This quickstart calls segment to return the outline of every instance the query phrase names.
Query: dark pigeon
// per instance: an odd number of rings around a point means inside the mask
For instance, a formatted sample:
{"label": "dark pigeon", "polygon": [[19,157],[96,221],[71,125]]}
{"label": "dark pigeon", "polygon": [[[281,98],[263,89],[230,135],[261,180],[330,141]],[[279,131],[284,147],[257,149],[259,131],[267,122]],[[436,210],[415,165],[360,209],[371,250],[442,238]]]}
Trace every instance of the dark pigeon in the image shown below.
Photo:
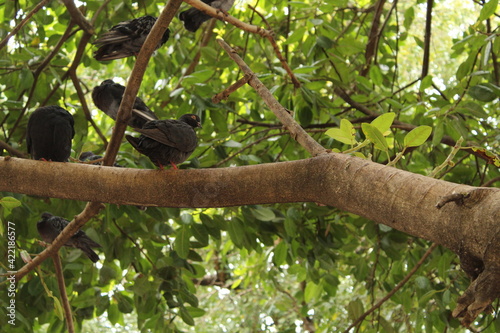
{"label": "dark pigeon", "polygon": [[[189,31],[194,32],[200,27],[202,23],[212,18],[212,17],[195,8],[191,8],[185,11],[184,11],[179,14],[179,19],[184,22],[185,29]],[[206,4],[227,14],[227,11],[234,5],[234,0],[201,0]]]}
{"label": "dark pigeon", "polygon": [[[156,18],[149,15],[118,23],[92,43],[100,48],[94,52],[94,58],[99,61],[113,60],[127,57],[137,55],[145,41],[147,36],[152,28],[156,21]],[[156,50],[166,43],[169,38],[169,28],[164,33],[160,41],[155,50]]]}
{"label": "dark pigeon", "polygon": [[[37,222],[37,229],[43,240],[48,243],[52,243],[54,240],[69,223],[69,221],[65,219],[46,212],[41,215],[42,219]],[[95,263],[99,260],[99,257],[91,248],[101,247],[102,246],[91,239],[81,230],[79,230],[63,245],[80,249]]]}
{"label": "dark pigeon", "polygon": [[[103,156],[99,155],[95,155],[94,153],[90,151],[86,151],[86,152],[81,153],[79,159],[82,162],[90,162],[103,159]],[[102,161],[97,161],[99,162],[91,163],[89,163],[87,164],[102,165]],[[113,166],[118,167],[123,167],[115,162]]]}
{"label": "dark pigeon", "polygon": [[199,117],[194,114],[185,114],[177,120],[161,120],[151,121],[145,124],[143,128],[137,131],[143,135],[137,138],[127,135],[126,138],[134,148],[142,154],[146,155],[154,164],[162,169],[164,165],[170,164],[177,170],[176,165],[185,161],[197,147],[197,137],[194,128],[201,127],[201,122]]}
{"label": "dark pigeon", "polygon": [[[124,91],[125,91],[125,87],[109,79],[102,82],[100,85],[95,87],[92,92],[92,99],[97,108],[98,108],[113,119],[116,120],[117,115]],[[133,107],[131,116],[128,125],[134,128],[139,129],[143,127],[146,122],[158,119],[154,112],[150,110],[142,100],[138,97],[136,97]]]}
{"label": "dark pigeon", "polygon": [[72,115],[66,110],[58,106],[45,106],[37,109],[32,113],[28,121],[26,139],[28,151],[33,159],[38,160],[42,159],[48,161],[67,162],[71,152],[71,144],[75,133],[74,128],[74,120]]}

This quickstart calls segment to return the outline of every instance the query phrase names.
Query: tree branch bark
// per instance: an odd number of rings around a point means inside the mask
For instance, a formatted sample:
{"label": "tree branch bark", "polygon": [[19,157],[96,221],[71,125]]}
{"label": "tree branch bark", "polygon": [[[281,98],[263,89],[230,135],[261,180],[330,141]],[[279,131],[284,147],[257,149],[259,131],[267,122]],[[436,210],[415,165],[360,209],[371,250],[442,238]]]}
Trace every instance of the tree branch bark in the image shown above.
{"label": "tree branch bark", "polygon": [[[95,201],[119,204],[172,207],[221,207],[256,204],[303,202],[315,202],[333,206],[386,225],[411,235],[432,241],[450,249],[459,255],[464,268],[473,281],[466,293],[459,299],[460,307],[454,314],[465,318],[465,324],[469,323],[494,300],[500,296],[500,285],[491,282],[500,280],[500,189],[475,187],[456,184],[385,166],[351,156],[340,154],[323,154],[313,158],[291,162],[273,163],[251,166],[209,169],[179,170],[145,170],[66,163],[36,161],[16,158],[0,158],[0,191],[75,200]],[[18,271],[17,279],[23,276],[47,257],[55,253],[69,235],[86,222],[85,218],[98,211],[99,205],[90,203],[84,211],[76,217],[75,227],[66,227],[49,248],[45,250],[31,262]],[[464,193],[463,204],[450,203],[438,210],[435,206],[442,198],[453,193]]]}
{"label": "tree branch bark", "polygon": [[327,150],[323,147],[311,137],[307,133],[293,118],[290,114],[274,97],[264,84],[260,81],[249,67],[237,53],[226,43],[221,39],[216,39],[219,44],[236,63],[241,69],[245,76],[249,76],[248,84],[255,89],[258,95],[263,99],[266,104],[281,122],[290,132],[293,138],[307,150],[313,157],[321,154],[327,153]]}

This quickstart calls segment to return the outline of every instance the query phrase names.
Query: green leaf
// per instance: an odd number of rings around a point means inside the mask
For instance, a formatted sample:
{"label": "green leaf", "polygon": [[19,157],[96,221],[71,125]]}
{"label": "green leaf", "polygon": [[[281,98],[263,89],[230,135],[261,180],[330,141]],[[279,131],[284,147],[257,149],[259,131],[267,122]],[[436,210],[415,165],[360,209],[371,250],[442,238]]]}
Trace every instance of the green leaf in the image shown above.
{"label": "green leaf", "polygon": [[314,300],[318,299],[321,294],[323,290],[322,286],[320,284],[316,284],[312,282],[308,282],[305,289],[304,294],[304,299],[306,303],[309,303]]}
{"label": "green leaf", "polygon": [[364,123],[362,123],[362,128],[363,132],[369,141],[374,144],[375,148],[384,151],[388,151],[388,145],[382,133],[374,126],[370,124]]}
{"label": "green leaf", "polygon": [[413,6],[409,6],[409,7],[404,13],[404,26],[406,30],[409,30],[413,22],[415,15],[414,8]]}
{"label": "green leaf", "polygon": [[21,205],[21,202],[18,200],[12,197],[4,197],[0,199],[0,205],[6,209],[10,210],[9,211]]}
{"label": "green leaf", "polygon": [[348,315],[351,320],[355,320],[357,319],[363,314],[364,310],[363,304],[361,300],[357,298],[349,302],[349,303],[347,307]]}
{"label": "green leaf", "polygon": [[240,248],[243,246],[244,232],[244,226],[242,222],[239,218],[233,218],[232,220],[227,223],[227,230],[232,240],[236,247]]}
{"label": "green leaf", "polygon": [[265,207],[259,207],[255,209],[251,209],[252,215],[257,219],[261,221],[270,221],[276,218],[274,211],[272,209]]}
{"label": "green leaf", "polygon": [[288,247],[284,241],[282,241],[276,246],[275,247],[273,253],[273,262],[276,266],[280,266],[281,265],[285,262],[287,254]]}
{"label": "green leaf", "polygon": [[179,308],[179,312],[180,316],[182,319],[187,325],[194,326],[194,320],[190,313],[189,312],[185,307],[182,306]]}
{"label": "green leaf", "polygon": [[404,141],[404,146],[407,147],[414,147],[419,146],[425,143],[430,136],[432,132],[432,128],[429,126],[424,125],[415,128],[412,130],[405,136]]}
{"label": "green leaf", "polygon": [[118,323],[121,315],[118,309],[118,308],[117,304],[110,304],[109,308],[107,310],[107,317],[110,322],[114,325]]}
{"label": "green leaf", "polygon": [[490,102],[497,98],[498,97],[494,90],[486,85],[482,84],[478,84],[478,85],[472,87],[468,90],[468,94],[473,98],[480,101],[485,102]]}
{"label": "green leaf", "polygon": [[134,309],[133,300],[128,296],[127,296],[120,292],[116,293],[115,291],[114,296],[115,300],[116,299],[118,307],[118,310],[122,313],[131,313]]}
{"label": "green leaf", "polygon": [[326,135],[327,135],[336,140],[349,145],[353,145],[356,143],[355,136],[355,131],[354,127],[350,121],[346,119],[342,119],[340,123],[340,128],[333,128],[326,131]]}
{"label": "green leaf", "polygon": [[491,17],[495,12],[498,5],[498,0],[491,0],[484,4],[482,8],[479,16],[478,21],[479,22],[483,21]]}
{"label": "green leaf", "polygon": [[287,235],[291,237],[295,237],[297,234],[297,227],[296,223],[298,223],[292,219],[288,217],[286,217],[284,223],[284,227]]}
{"label": "green leaf", "polygon": [[383,81],[383,76],[381,71],[379,67],[374,65],[370,67],[369,74],[370,78],[374,84],[378,86],[382,85]]}
{"label": "green leaf", "polygon": [[310,107],[308,106],[298,109],[297,114],[301,126],[305,127],[311,124],[313,117],[313,113]]}
{"label": "green leaf", "polygon": [[189,238],[190,240],[191,234],[189,228],[189,226],[182,226],[176,233],[176,237],[174,243],[174,248],[179,257],[183,259],[186,259],[189,253],[190,245]]}
{"label": "green leaf", "polygon": [[202,317],[204,314],[205,316],[206,311],[197,307],[187,306],[186,309],[193,318]]}
{"label": "green leaf", "polygon": [[389,135],[391,133],[390,130],[392,124],[396,116],[397,115],[393,112],[388,112],[390,113],[386,113],[379,116],[371,122],[371,125],[375,127],[385,136]]}
{"label": "green leaf", "polygon": [[432,86],[433,81],[433,77],[430,75],[426,75],[422,80],[420,84],[419,90],[420,92],[424,92],[425,90],[426,89]]}
{"label": "green leaf", "polygon": [[207,228],[202,224],[194,223],[190,225],[192,235],[204,246],[208,245],[209,238]]}

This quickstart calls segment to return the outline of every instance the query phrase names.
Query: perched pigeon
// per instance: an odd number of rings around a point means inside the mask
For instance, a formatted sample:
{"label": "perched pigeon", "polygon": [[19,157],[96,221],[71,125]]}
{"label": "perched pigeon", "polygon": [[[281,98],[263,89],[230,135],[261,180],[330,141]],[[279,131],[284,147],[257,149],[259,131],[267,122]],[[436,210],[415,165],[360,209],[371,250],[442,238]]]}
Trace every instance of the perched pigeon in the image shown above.
{"label": "perched pigeon", "polygon": [[[103,156],[99,155],[95,155],[94,153],[90,151],[87,151],[80,154],[79,160],[82,162],[89,162],[103,159]],[[91,164],[98,165],[102,165],[102,161],[99,161],[97,162]],[[113,167],[121,167],[123,166],[116,164],[118,163],[114,163]]]}
{"label": "perched pigeon", "polygon": [[64,109],[58,106],[45,106],[37,109],[32,113],[28,121],[26,139],[28,151],[33,159],[37,160],[42,159],[49,161],[66,162],[71,154],[71,143],[75,133],[74,128],[74,120],[72,115]]}
{"label": "perched pigeon", "polygon": [[[95,105],[113,119],[116,120],[117,113],[121,102],[125,87],[109,79],[104,81],[98,86],[94,87],[92,94],[92,98]],[[136,97],[133,107],[131,116],[128,125],[134,128],[140,129],[147,121],[156,120],[158,119],[154,112],[150,110],[140,98]]]}
{"label": "perched pigeon", "polygon": [[[194,32],[200,27],[202,23],[212,18],[212,17],[195,8],[191,8],[187,10],[180,13],[179,18],[184,24],[185,29],[189,31]],[[234,5],[234,0],[201,0],[206,4],[227,14],[227,11]]]}
{"label": "perched pigeon", "polygon": [[[69,223],[69,221],[65,219],[46,212],[41,215],[42,219],[37,222],[37,229],[43,240],[48,243],[52,243],[54,240]],[[79,248],[94,262],[98,262],[99,257],[91,248],[101,247],[102,246],[91,239],[81,230],[79,230],[63,245],[65,246]]]}
{"label": "perched pigeon", "polygon": [[176,165],[186,160],[197,147],[197,137],[194,128],[201,127],[201,122],[199,117],[194,114],[185,114],[177,120],[161,120],[151,121],[145,124],[143,128],[137,131],[142,134],[138,139],[126,134],[126,138],[134,148],[142,154],[146,155],[154,164],[162,169],[164,165],[169,163],[177,170]]}
{"label": "perched pigeon", "polygon": [[[143,16],[138,18],[118,23],[118,24],[112,27],[109,31],[104,33],[101,37],[94,41],[93,44],[99,46],[98,50],[94,52],[94,58],[99,61],[113,60],[127,57],[138,54],[149,33],[156,21],[156,18],[151,16]],[[157,49],[167,42],[170,32],[168,28],[164,33],[159,43],[156,48]]]}

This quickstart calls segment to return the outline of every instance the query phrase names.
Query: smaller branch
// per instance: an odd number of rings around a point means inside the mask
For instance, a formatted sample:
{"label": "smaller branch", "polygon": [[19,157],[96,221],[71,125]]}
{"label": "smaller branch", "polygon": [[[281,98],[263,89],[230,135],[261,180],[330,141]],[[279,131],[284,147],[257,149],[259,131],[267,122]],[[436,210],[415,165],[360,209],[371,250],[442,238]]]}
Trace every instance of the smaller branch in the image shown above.
{"label": "smaller branch", "polygon": [[89,220],[99,212],[105,206],[98,202],[88,202],[85,209],[70,222],[55,239],[52,244],[36,256],[36,258],[29,262],[16,272],[16,281],[18,281],[49,257],[55,255],[58,251],[67,241],[71,237]]}
{"label": "smaller branch", "polygon": [[40,2],[39,2],[31,11],[27,13],[24,19],[0,42],[0,50],[8,43],[9,39],[13,36],[30,20],[33,15],[37,12],[51,0],[44,0]]}
{"label": "smaller branch", "polygon": [[263,37],[267,37],[272,35],[271,31],[264,29],[260,27],[243,22],[230,15],[226,14],[221,11],[214,8],[204,3],[199,0],[184,0],[184,2],[198,9],[204,13],[220,20],[225,21],[243,30],[261,35]]}
{"label": "smaller branch", "polygon": [[70,304],[69,303],[65,286],[64,278],[63,273],[61,261],[58,253],[56,252],[52,257],[54,263],[55,269],[55,273],[57,278],[58,286],[60,291],[61,301],[63,305],[67,326],[68,333],[73,333],[75,332]]}
{"label": "smaller branch", "polygon": [[76,6],[73,0],[62,0],[62,1],[65,5],[72,18],[76,23],[79,26],[87,33],[91,35],[95,34],[94,33],[94,29],[92,25],[85,17],[80,10]]}
{"label": "smaller branch", "polygon": [[434,242],[425,253],[422,257],[412,269],[405,277],[405,278],[398,283],[395,288],[394,288],[385,296],[378,302],[362,315],[353,322],[343,333],[349,333],[350,329],[354,327],[360,323],[369,315],[380,307],[384,303],[388,300],[407,283],[410,278],[414,275],[437,246]]}
{"label": "smaller branch", "polygon": [[66,29],[64,33],[58,41],[54,47],[44,59],[33,72],[33,82],[26,101],[24,105],[18,118],[10,130],[10,133],[7,139],[11,138],[21,121],[29,106],[35,91],[40,74],[42,73],[49,64],[52,59],[59,53],[60,49],[67,40],[73,34],[72,30],[74,26],[74,21],[70,20]]}
{"label": "smaller branch", "polygon": [[145,257],[150,263],[155,270],[157,269],[154,263],[149,257],[142,247],[136,242],[134,238],[133,238],[129,235],[120,227],[116,221],[117,220],[113,220],[114,223],[118,230],[134,244]]}
{"label": "smaller branch", "polygon": [[271,35],[267,36],[266,36],[269,41],[271,44],[278,58],[282,64],[283,67],[286,71],[290,77],[295,88],[300,88],[301,85],[289,66],[286,60],[283,56],[273,36],[274,34],[269,24],[263,15],[259,12],[253,7],[253,6],[249,5],[247,6],[260,16],[263,21],[267,26],[268,30],[271,31]]}
{"label": "smaller branch", "polygon": [[219,103],[222,100],[227,100],[231,93],[232,93],[244,85],[250,80],[251,76],[249,75],[245,75],[244,77],[240,79],[229,87],[220,93],[216,94],[212,99],[212,102],[215,104]]}
{"label": "smaller branch", "polygon": [[426,19],[425,27],[424,46],[424,51],[422,68],[421,79],[428,75],[429,67],[430,54],[431,34],[432,12],[434,0],[427,0]]}
{"label": "smaller branch", "polygon": [[497,178],[494,178],[482,184],[481,187],[489,187],[496,182],[500,181],[500,177],[495,177]]}
{"label": "smaller branch", "polygon": [[108,143],[107,139],[102,132],[98,126],[96,125],[91,116],[90,110],[86,101],[85,96],[85,95],[82,89],[76,73],[76,70],[72,70],[69,74],[75,88],[80,101],[84,113],[87,120],[91,125],[94,129],[103,142],[106,147]]}
{"label": "smaller branch", "polygon": [[148,35],[138,55],[133,69],[127,83],[117,115],[114,129],[104,157],[103,166],[111,166],[113,165],[126,129],[129,120],[131,116],[131,111],[150,58],[162,36],[180,7],[182,0],[169,0]]}
{"label": "smaller branch", "polygon": [[250,75],[249,85],[253,87],[266,104],[287,129],[290,131],[291,136],[313,156],[317,156],[328,152],[328,150],[323,147],[308,134],[293,118],[290,114],[274,97],[264,84],[257,78],[253,72],[238,54],[226,42],[221,39],[216,39],[219,44],[236,63],[238,65],[245,75]]}
{"label": "smaller branch", "polygon": [[440,209],[446,205],[447,203],[454,202],[459,206],[463,205],[464,203],[464,199],[468,198],[470,195],[470,193],[453,193],[453,194],[442,197],[441,200],[434,206],[438,209]]}
{"label": "smaller branch", "polygon": [[27,156],[28,155],[12,147],[4,141],[0,140],[0,149],[4,149],[10,153],[11,155],[22,158],[26,158]]}
{"label": "smaller branch", "polygon": [[[217,20],[209,20],[209,21],[205,28],[204,33],[200,43],[199,48],[193,59],[184,73],[179,79],[177,85],[171,90],[173,91],[177,90],[182,86],[182,82],[185,77],[188,76],[194,72],[201,59],[201,50],[208,45],[210,41],[213,34],[213,29]],[[161,103],[160,107],[165,108],[169,104],[173,97],[169,97]]]}
{"label": "smaller branch", "polygon": [[334,90],[335,93],[351,106],[361,112],[369,116],[373,116],[375,117],[379,115],[377,114],[368,108],[364,105],[353,100],[342,88],[338,87],[337,86]]}
{"label": "smaller branch", "polygon": [[90,22],[92,25],[92,27],[95,23],[100,14],[107,6],[111,1],[112,0],[105,0],[101,5],[95,12],[93,17],[92,18]]}

